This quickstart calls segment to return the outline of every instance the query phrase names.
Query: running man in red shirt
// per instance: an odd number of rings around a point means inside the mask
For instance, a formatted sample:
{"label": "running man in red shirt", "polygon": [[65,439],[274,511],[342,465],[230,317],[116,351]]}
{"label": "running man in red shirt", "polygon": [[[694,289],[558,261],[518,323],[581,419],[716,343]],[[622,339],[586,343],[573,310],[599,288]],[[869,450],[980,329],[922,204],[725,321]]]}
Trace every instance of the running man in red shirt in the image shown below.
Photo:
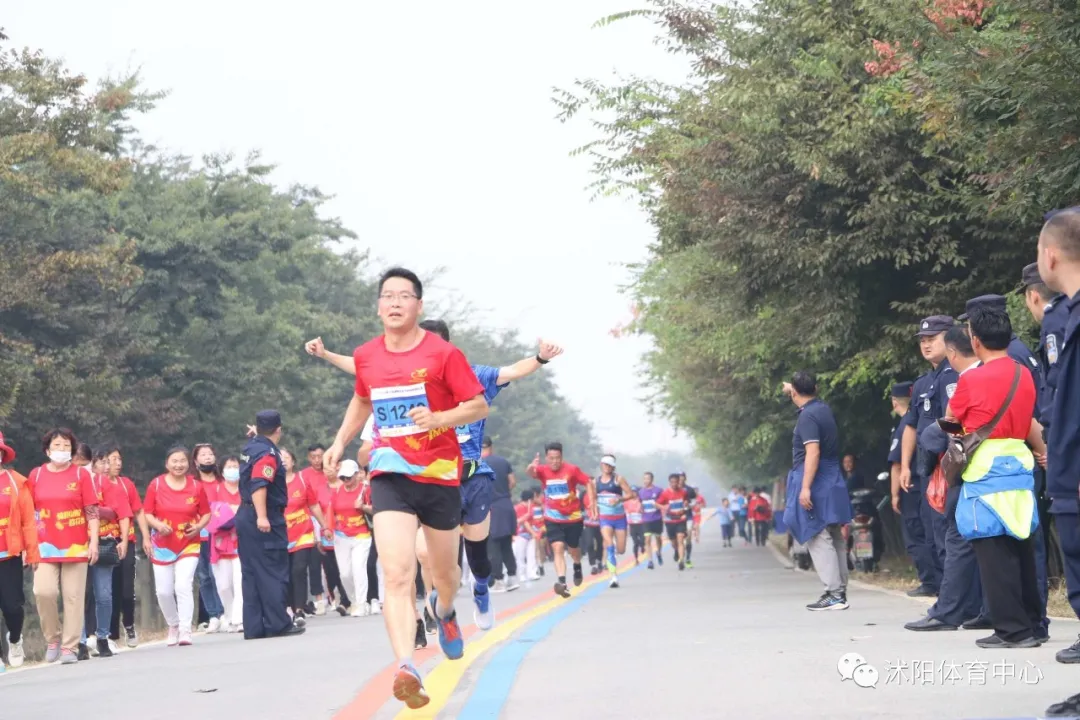
{"label": "running man in red shirt", "polygon": [[596,490],[590,478],[579,467],[563,461],[563,448],[560,442],[552,442],[545,447],[546,464],[541,466],[539,453],[527,469],[530,476],[540,481],[543,495],[544,515],[548,542],[552,549],[557,576],[554,591],[565,598],[571,597],[566,582],[566,566],[564,552],[568,547],[573,561],[573,578],[575,587],[583,582],[580,544],[583,528],[583,514],[578,492],[579,487],[585,488],[589,498],[589,514],[592,519],[597,519],[596,500]]}
{"label": "running man in red shirt", "polygon": [[685,561],[687,526],[688,494],[685,488],[681,487],[681,474],[674,473],[669,476],[669,488],[665,489],[656,500],[656,504],[663,512],[668,538],[675,546],[678,565],[680,571],[685,570]]}
{"label": "running man in red shirt", "polygon": [[461,350],[417,325],[423,306],[423,287],[418,277],[407,269],[393,268],[384,273],[379,282],[378,311],[385,333],[355,350],[356,379],[355,392],[336,437],[324,458],[324,465],[335,469],[343,458],[345,446],[355,438],[372,414],[374,418],[373,446],[369,461],[376,542],[385,574],[384,614],[390,640],[399,665],[393,684],[394,696],[415,710],[430,701],[412,661],[415,639],[416,530],[423,527],[435,589],[428,602],[437,621],[440,644],[449,659],[458,659],[464,654],[464,643],[452,602],[461,583],[457,557],[462,516],[460,489],[463,461],[454,427],[483,419],[489,414],[483,388]]}

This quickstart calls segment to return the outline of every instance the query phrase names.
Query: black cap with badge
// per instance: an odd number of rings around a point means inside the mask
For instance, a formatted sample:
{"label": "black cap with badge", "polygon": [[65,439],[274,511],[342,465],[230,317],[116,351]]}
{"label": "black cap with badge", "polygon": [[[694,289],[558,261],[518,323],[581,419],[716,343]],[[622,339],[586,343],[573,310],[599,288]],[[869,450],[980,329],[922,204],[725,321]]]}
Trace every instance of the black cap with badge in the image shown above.
{"label": "black cap with badge", "polygon": [[1023,268],[1022,275],[1022,287],[1025,289],[1034,285],[1043,284],[1038,268],[1038,263],[1031,263]]}
{"label": "black cap with badge", "polygon": [[259,433],[264,434],[272,433],[282,426],[281,414],[275,410],[263,410],[256,414],[256,428]]}
{"label": "black cap with badge", "polygon": [[967,301],[965,305],[965,313],[959,316],[960,321],[966,321],[974,307],[996,308],[994,309],[1007,310],[1007,305],[1006,298],[1001,295],[991,294],[976,297]]}
{"label": "black cap with badge", "polygon": [[952,316],[938,315],[925,318],[920,322],[916,335],[918,337],[933,336],[945,332],[955,324]]}
{"label": "black cap with badge", "polygon": [[912,393],[914,383],[909,381],[893,384],[891,390],[891,396],[897,398],[910,398]]}

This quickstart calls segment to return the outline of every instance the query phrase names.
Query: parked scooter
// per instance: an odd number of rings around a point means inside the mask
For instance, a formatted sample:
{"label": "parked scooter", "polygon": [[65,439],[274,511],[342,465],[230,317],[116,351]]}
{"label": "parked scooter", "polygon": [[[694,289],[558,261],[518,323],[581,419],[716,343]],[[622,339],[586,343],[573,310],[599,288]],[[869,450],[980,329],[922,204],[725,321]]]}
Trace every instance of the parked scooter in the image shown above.
{"label": "parked scooter", "polygon": [[884,552],[884,536],[880,513],[889,501],[889,494],[884,491],[890,480],[889,474],[884,472],[878,475],[874,488],[853,490],[850,494],[852,505],[853,517],[848,534],[849,568],[869,573],[877,571],[878,564]]}

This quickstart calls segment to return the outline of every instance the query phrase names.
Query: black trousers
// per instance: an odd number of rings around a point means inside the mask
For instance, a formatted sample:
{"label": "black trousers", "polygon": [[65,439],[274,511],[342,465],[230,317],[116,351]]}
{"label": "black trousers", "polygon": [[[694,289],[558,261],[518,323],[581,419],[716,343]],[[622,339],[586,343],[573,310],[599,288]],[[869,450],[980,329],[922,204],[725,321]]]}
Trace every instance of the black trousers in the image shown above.
{"label": "black trousers", "polygon": [[505,566],[507,575],[516,576],[518,570],[512,544],[513,538],[509,536],[497,538],[489,538],[489,552],[492,568],[492,580],[500,580],[504,578],[503,567]]}
{"label": "black trousers", "polygon": [[1022,541],[1007,535],[971,540],[978,564],[985,601],[997,636],[1011,642],[1027,639],[1035,635],[1041,624],[1042,615],[1037,584],[1034,551],[1031,538]]}
{"label": "black trousers", "polygon": [[264,533],[257,528],[254,506],[242,504],[236,516],[242,575],[244,636],[248,640],[276,635],[285,631],[292,623],[286,611],[289,576],[288,539],[283,509],[268,508],[268,516],[271,526],[270,532]]}
{"label": "black trousers", "polygon": [[[369,603],[373,600],[380,600],[379,591],[377,569],[378,555],[376,543],[374,541],[374,534],[372,534],[372,543],[368,558],[366,570],[368,581],[368,595],[365,601]],[[417,564],[418,569],[419,574],[419,564]]]}
{"label": "black trousers", "polygon": [[25,601],[23,585],[23,565],[21,557],[10,557],[0,561],[0,610],[9,633],[9,641],[14,642],[20,641],[25,615],[24,607]]}
{"label": "black trousers", "polygon": [[307,603],[309,582],[311,586],[311,594],[316,595],[323,593],[318,554],[318,550],[314,547],[302,549],[289,553],[290,579],[290,586],[289,590],[290,606],[294,611],[302,611]]}
{"label": "black trousers", "polygon": [[333,596],[341,606],[347,608],[352,605],[341,579],[340,571],[336,559],[336,554],[331,550],[321,554],[322,565],[326,578],[328,595]]}
{"label": "black trousers", "polygon": [[124,627],[135,627],[135,602],[136,598],[135,587],[137,556],[135,543],[129,543],[128,552],[120,563],[114,568],[112,580],[113,590],[113,602],[110,629],[110,637],[114,640],[120,640],[120,623],[122,618]]}
{"label": "black trousers", "polygon": [[644,524],[629,524],[629,530],[632,541],[634,554],[635,558],[643,552],[645,551],[645,547]]}
{"label": "black trousers", "polygon": [[764,546],[766,545],[769,532],[769,521],[753,521],[755,540],[756,546]]}
{"label": "black trousers", "polygon": [[603,548],[602,537],[599,527],[585,525],[583,528],[581,541],[582,549],[586,551],[589,565],[594,566],[600,564],[603,556]]}

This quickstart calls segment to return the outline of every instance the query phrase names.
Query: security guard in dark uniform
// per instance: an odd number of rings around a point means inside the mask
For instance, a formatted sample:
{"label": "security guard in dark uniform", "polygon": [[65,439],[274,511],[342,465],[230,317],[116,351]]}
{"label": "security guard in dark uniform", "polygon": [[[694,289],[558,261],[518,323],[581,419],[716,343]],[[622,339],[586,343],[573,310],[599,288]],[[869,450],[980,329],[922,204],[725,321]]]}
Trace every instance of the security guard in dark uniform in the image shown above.
{"label": "security guard in dark uniform", "polygon": [[[917,487],[921,495],[920,510],[925,536],[932,545],[931,557],[938,579],[942,575],[945,559],[945,545],[946,523],[944,516],[929,506],[926,492],[930,477],[937,464],[938,456],[924,448],[919,441],[924,429],[942,416],[958,380],[958,375],[945,358],[942,342],[938,364],[915,381],[910,409],[905,419],[906,426],[902,438],[901,477],[907,476],[913,488]],[[955,324],[951,316],[938,315],[925,318],[919,323],[916,335],[922,344],[927,338],[943,337],[946,331]],[[908,593],[913,596],[933,594],[921,586]]]}
{"label": "security guard in dark uniform", "polygon": [[[1041,364],[1024,342],[1017,337],[1014,333],[1007,348],[1007,355],[1030,372],[1036,391],[1035,421],[1041,422],[1040,409],[1042,405],[1045,383]],[[1046,609],[1048,593],[1048,573],[1045,537],[1041,522],[1032,535],[1032,540],[1035,557],[1037,580],[1042,614],[1042,638],[1048,637],[1049,620],[1046,615]],[[983,295],[967,301],[964,314],[959,317],[960,321],[965,321],[973,308],[980,306],[1007,310],[1007,302],[1005,297],[1000,295]],[[1034,469],[1035,493],[1037,504],[1041,507],[1045,486],[1045,474],[1038,465]],[[972,623],[979,628],[991,629],[992,625],[986,617],[988,609],[984,605],[979,622]]]}
{"label": "security guard in dark uniform", "polygon": [[940,586],[940,576],[934,563],[932,543],[927,539],[920,511],[922,499],[921,492],[914,484],[906,492],[899,486],[899,475],[901,467],[902,440],[914,382],[902,382],[892,385],[891,392],[893,411],[898,417],[897,425],[893,431],[887,461],[890,465],[890,472],[893,508],[901,517],[905,548],[916,568],[921,585],[913,592],[917,595],[931,596],[936,594]]}
{"label": "security guard in dark uniform", "polygon": [[286,472],[277,446],[282,432],[281,416],[277,411],[267,410],[257,414],[254,434],[243,450],[239,489],[242,501],[235,520],[238,535],[242,580],[244,637],[250,639],[301,634],[305,628],[295,626],[286,611],[289,578],[288,545],[285,516],[287,501]]}

